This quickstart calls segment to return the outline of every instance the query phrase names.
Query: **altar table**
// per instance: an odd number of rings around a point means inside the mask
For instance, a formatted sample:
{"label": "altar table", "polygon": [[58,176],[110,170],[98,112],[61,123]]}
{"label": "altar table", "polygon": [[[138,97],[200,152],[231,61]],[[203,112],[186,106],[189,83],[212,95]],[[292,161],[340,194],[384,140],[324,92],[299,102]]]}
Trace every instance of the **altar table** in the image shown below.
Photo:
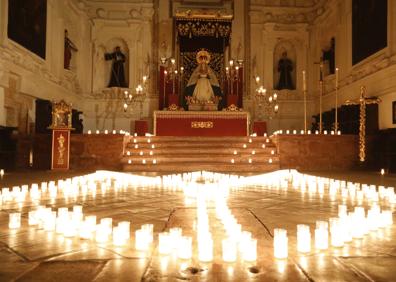
{"label": "altar table", "polygon": [[154,111],[154,134],[158,136],[247,136],[249,133],[249,129],[250,117],[248,112],[237,111],[233,112],[229,111]]}

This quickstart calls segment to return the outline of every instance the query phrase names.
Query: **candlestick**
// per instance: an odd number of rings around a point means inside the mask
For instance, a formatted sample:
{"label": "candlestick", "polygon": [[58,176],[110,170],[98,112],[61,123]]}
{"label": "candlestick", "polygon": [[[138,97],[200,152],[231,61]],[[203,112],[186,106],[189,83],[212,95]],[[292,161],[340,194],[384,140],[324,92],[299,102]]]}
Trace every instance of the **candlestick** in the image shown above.
{"label": "candlestick", "polygon": [[319,93],[320,97],[319,98],[319,134],[323,133],[322,132],[323,127],[322,126],[322,98],[324,90],[323,87],[324,87],[323,78],[323,60],[321,60],[320,65],[320,73],[319,88],[320,86]]}
{"label": "candlestick", "polygon": [[335,73],[335,132],[339,131],[338,130],[338,86],[339,74],[339,70],[340,69],[336,68]]}
{"label": "candlestick", "polygon": [[304,110],[304,132],[307,132],[307,103],[306,96],[307,92],[306,81],[306,73],[304,69],[303,72],[303,86]]}

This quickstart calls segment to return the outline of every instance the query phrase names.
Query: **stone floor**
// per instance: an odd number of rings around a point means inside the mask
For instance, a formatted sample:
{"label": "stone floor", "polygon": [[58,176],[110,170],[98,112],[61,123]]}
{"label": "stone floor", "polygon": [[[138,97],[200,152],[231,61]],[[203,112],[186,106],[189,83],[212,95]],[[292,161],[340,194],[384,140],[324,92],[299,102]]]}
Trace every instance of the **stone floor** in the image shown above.
{"label": "stone floor", "polygon": [[[130,187],[125,190],[109,189],[105,191],[98,190],[95,197],[91,195],[66,198],[60,195],[53,199],[47,196],[41,199],[39,204],[56,209],[60,207],[72,207],[77,204],[83,205],[84,215],[96,215],[98,219],[110,216],[115,223],[126,220],[131,222],[131,240],[125,247],[117,247],[110,243],[101,244],[93,241],[76,238],[66,238],[53,232],[49,232],[28,226],[28,212],[38,204],[28,200],[22,203],[7,202],[0,205],[0,281],[189,281],[396,281],[396,225],[367,234],[362,240],[355,240],[341,248],[330,248],[326,251],[317,251],[312,243],[312,251],[307,255],[300,255],[296,250],[296,224],[310,224],[312,235],[316,220],[326,220],[337,215],[338,205],[343,203],[348,205],[349,210],[358,205],[355,200],[343,201],[340,196],[333,198],[326,194],[302,192],[293,188],[270,187],[254,184],[231,190],[227,200],[228,206],[244,230],[250,231],[258,241],[258,259],[253,263],[247,263],[240,259],[233,263],[223,263],[221,255],[221,240],[224,236],[224,231],[216,220],[214,203],[210,202],[207,207],[211,229],[214,235],[214,260],[210,263],[202,263],[197,260],[195,247],[192,260],[181,260],[171,256],[167,257],[159,255],[157,246],[158,242],[156,234],[172,227],[183,227],[183,234],[194,236],[195,232],[193,224],[196,213],[196,202],[186,199],[182,190],[160,187]],[[75,171],[66,173],[43,172],[6,174],[0,182],[0,188],[65,178],[88,173]],[[337,173],[315,172],[314,174],[365,183],[389,186],[396,186],[396,175],[381,176],[376,173],[349,172]],[[147,223],[154,224],[154,242],[150,250],[146,252],[137,251],[134,247],[134,231]],[[289,255],[287,259],[281,260],[275,259],[273,253],[273,228],[282,228],[287,229],[289,241]],[[22,212],[22,225],[20,229],[14,230],[8,228],[9,212]],[[381,208],[396,210],[395,206],[380,200]],[[362,205],[367,209],[368,204],[365,200]]]}

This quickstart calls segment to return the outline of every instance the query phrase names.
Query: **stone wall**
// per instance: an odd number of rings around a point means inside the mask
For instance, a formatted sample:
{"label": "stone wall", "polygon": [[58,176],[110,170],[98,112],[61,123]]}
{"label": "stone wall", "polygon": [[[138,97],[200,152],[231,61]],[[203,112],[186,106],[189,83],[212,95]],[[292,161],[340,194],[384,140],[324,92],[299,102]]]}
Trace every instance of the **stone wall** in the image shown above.
{"label": "stone wall", "polygon": [[94,135],[82,134],[77,135],[72,135],[71,142],[70,169],[96,169],[121,170],[121,164],[120,160],[123,154],[124,142],[124,135],[119,134],[115,135],[111,134],[108,135],[104,134]]}
{"label": "stone wall", "polygon": [[[120,161],[123,153],[124,143],[124,135],[118,134],[115,135],[111,134],[94,134],[90,135],[86,134],[71,134],[70,165],[70,169],[84,169],[95,170],[100,169],[117,170],[121,170],[121,163]],[[34,140],[34,168],[39,169],[50,169],[51,155],[51,134],[36,134]]]}
{"label": "stone wall", "polygon": [[286,169],[291,168],[303,170],[341,170],[354,168],[358,162],[358,136],[352,135],[330,136],[332,135],[277,135],[272,137],[272,141],[276,144],[277,150],[280,156],[280,165],[281,169]]}

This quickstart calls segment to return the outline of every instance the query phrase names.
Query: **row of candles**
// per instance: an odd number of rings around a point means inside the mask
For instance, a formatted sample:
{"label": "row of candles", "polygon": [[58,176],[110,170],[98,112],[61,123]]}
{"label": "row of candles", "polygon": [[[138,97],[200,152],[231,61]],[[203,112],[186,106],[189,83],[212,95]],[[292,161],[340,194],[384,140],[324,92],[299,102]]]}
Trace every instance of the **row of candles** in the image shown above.
{"label": "row of candles", "polygon": [[318,135],[318,134],[327,135],[341,135],[341,131],[340,130],[336,131],[332,130],[330,131],[324,130],[323,133],[320,133],[319,130],[312,131],[310,130],[304,131],[306,130],[299,130],[301,131],[293,130],[278,130],[273,133],[274,135],[291,134],[295,135],[298,134],[305,135],[305,134],[309,135],[313,134]]}

